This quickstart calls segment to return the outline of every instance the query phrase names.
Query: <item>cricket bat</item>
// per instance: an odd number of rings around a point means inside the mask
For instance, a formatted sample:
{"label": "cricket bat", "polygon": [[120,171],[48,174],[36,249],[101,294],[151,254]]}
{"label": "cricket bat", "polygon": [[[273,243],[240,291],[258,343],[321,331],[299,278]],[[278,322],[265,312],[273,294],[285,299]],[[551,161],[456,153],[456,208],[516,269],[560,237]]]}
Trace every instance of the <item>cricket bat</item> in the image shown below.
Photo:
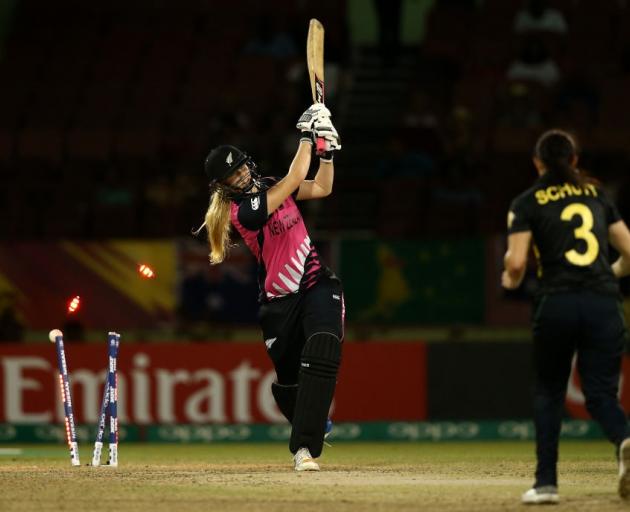
{"label": "cricket bat", "polygon": [[[310,19],[307,41],[307,64],[310,80],[313,101],[317,103],[324,103],[324,26],[316,19]],[[316,153],[321,154],[326,151],[327,147],[326,141],[323,137],[318,137],[316,143]]]}

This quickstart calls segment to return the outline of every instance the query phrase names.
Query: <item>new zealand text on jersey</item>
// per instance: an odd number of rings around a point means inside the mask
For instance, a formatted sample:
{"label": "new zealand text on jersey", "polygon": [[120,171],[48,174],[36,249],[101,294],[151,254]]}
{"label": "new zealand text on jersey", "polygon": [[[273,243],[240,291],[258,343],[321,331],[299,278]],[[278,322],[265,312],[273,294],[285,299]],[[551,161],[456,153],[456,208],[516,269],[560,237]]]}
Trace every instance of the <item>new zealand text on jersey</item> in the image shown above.
{"label": "new zealand text on jersey", "polygon": [[281,234],[287,231],[297,224],[300,219],[300,215],[292,216],[288,215],[284,215],[281,219],[276,219],[272,220],[269,224],[269,229],[272,235],[276,236]]}
{"label": "new zealand text on jersey", "polygon": [[552,202],[560,200],[566,197],[581,196],[588,196],[597,197],[598,193],[596,187],[592,184],[587,184],[581,187],[566,182],[563,184],[550,186],[545,189],[540,189],[535,192],[535,196],[539,205],[544,205],[551,201]]}

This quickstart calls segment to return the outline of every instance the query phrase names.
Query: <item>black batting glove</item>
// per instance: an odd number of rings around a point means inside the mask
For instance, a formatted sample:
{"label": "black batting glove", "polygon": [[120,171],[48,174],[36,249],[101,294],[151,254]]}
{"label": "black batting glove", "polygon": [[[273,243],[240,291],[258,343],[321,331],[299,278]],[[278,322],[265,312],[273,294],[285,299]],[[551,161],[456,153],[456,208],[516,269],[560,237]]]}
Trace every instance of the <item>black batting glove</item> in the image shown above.
{"label": "black batting glove", "polygon": [[312,147],[314,144],[314,133],[311,131],[306,130],[308,131],[302,131],[301,134],[300,139],[300,143],[305,142],[310,143]]}

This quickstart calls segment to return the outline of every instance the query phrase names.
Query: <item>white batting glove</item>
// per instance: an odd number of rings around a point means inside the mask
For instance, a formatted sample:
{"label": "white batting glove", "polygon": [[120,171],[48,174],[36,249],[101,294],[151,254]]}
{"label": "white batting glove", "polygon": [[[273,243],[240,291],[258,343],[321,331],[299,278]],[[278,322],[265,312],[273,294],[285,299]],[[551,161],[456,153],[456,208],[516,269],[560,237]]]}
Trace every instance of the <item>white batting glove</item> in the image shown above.
{"label": "white batting glove", "polygon": [[300,131],[305,132],[309,132],[313,130],[313,124],[315,120],[322,116],[326,116],[330,117],[330,112],[323,103],[314,103],[302,114],[298,121],[296,126]]}
{"label": "white batting glove", "polygon": [[313,124],[313,130],[316,137],[321,137],[325,139],[327,143],[327,151],[337,151],[341,149],[340,138],[338,133],[331,121],[330,116],[321,116],[316,119]]}

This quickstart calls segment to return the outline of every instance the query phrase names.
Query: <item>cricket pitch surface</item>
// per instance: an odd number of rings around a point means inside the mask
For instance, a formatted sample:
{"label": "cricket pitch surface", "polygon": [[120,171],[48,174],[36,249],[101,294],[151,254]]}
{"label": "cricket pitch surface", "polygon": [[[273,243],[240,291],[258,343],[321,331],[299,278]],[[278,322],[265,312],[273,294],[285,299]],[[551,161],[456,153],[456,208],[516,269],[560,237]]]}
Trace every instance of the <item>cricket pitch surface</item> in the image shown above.
{"label": "cricket pitch surface", "polygon": [[[0,511],[27,511],[199,511],[253,512],[258,511],[302,512],[321,511],[349,512],[382,511],[502,511],[529,508],[520,504],[520,495],[533,484],[534,450],[532,442],[502,442],[383,443],[339,443],[326,448],[320,460],[321,472],[295,473],[291,456],[285,444],[121,444],[119,450],[119,468],[71,467],[67,448],[59,445],[0,445]],[[560,448],[559,482],[560,502],[553,510],[592,511],[630,511],[630,503],[624,503],[616,495],[617,470],[612,446],[604,442],[582,441],[564,441]],[[91,446],[83,444],[81,454],[83,465],[91,459]]]}

